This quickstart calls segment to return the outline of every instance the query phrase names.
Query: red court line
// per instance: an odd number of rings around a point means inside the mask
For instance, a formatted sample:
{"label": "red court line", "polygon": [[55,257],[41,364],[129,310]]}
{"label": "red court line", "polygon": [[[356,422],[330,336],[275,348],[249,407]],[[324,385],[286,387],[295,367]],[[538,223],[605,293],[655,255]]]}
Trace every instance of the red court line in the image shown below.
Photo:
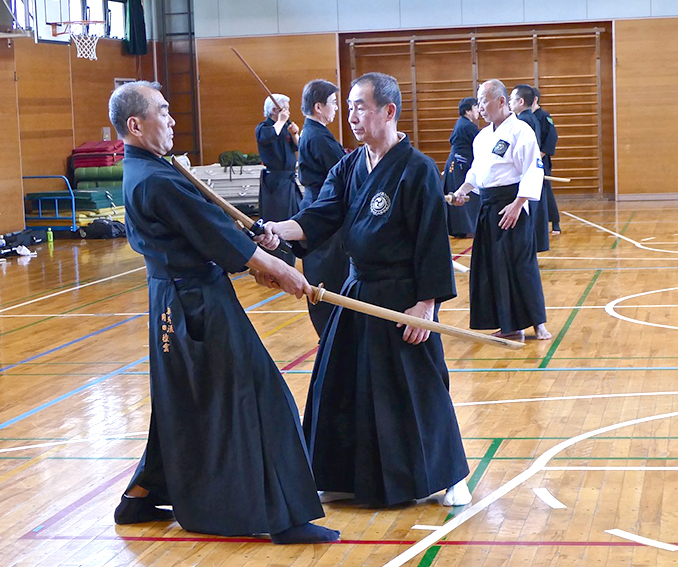
{"label": "red court line", "polygon": [[[50,540],[79,540],[108,541],[119,540],[124,541],[157,542],[226,543],[271,543],[270,539],[266,538],[244,537],[201,537],[195,536],[177,537],[125,536],[99,536],[83,535],[77,536],[57,535],[45,537],[35,537],[31,539]],[[646,547],[642,544],[630,541],[599,542],[593,541],[506,541],[450,541],[446,540],[438,542],[435,546],[501,546],[556,547],[560,546],[571,547]],[[347,545],[412,545],[418,542],[411,540],[351,540],[343,539],[328,545],[342,544]]]}
{"label": "red court line", "polygon": [[461,257],[466,255],[468,252],[472,250],[473,246],[472,245],[457,255],[453,256],[453,260],[456,260]]}
{"label": "red court line", "polygon": [[317,346],[312,349],[298,358],[293,361],[289,364],[281,369],[281,372],[284,372],[290,370],[313,355],[317,353],[319,346]]}

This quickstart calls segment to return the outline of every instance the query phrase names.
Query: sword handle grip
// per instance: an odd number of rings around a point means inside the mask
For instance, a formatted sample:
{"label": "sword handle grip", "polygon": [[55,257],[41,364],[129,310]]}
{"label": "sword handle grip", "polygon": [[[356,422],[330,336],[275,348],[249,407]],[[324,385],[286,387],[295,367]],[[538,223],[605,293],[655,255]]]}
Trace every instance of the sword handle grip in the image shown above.
{"label": "sword handle grip", "polygon": [[[260,235],[264,233],[264,223],[263,219],[260,219],[255,222],[249,230],[256,236]],[[284,253],[292,255],[293,251],[290,243],[281,238],[278,247],[275,249]]]}

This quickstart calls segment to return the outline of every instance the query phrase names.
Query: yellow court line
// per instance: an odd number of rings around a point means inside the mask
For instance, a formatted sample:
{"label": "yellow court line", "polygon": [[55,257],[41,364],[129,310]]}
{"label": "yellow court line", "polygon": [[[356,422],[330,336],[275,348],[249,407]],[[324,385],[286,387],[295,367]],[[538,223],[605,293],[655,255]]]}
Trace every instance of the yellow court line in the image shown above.
{"label": "yellow court line", "polygon": [[262,340],[274,334],[281,329],[301,319],[302,318],[306,317],[306,312],[303,312],[288,320],[280,325],[269,331],[260,336]]}

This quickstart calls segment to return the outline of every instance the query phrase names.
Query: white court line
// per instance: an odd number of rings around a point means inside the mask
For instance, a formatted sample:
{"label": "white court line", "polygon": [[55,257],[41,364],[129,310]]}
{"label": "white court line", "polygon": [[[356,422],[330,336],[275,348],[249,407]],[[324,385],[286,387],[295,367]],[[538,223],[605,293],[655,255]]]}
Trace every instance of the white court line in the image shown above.
{"label": "white court line", "polygon": [[644,472],[667,471],[678,471],[678,467],[663,466],[661,467],[648,467],[634,466],[630,467],[624,466],[613,466],[609,467],[595,466],[583,466],[579,467],[573,466],[575,467],[545,467],[544,470],[553,471],[614,471],[612,472],[621,471],[639,471]]}
{"label": "white court line", "polygon": [[410,529],[416,530],[420,530],[433,531],[437,530],[440,526],[434,525],[420,525],[419,524],[412,526],[412,528]]}
{"label": "white court line", "polygon": [[658,548],[668,551],[678,551],[678,546],[643,537],[635,534],[618,529],[612,529],[610,530],[604,530],[609,534],[641,544]]}
{"label": "white court line", "polygon": [[498,400],[474,402],[468,402],[454,403],[455,408],[466,406],[476,406],[533,402],[558,401],[588,399],[596,399],[633,397],[654,396],[661,396],[678,395],[678,391],[669,391],[665,392],[645,392],[617,394],[584,395],[578,396],[569,396],[547,397],[518,399]]}
{"label": "white court line", "polygon": [[678,250],[669,250],[649,247],[644,245],[639,242],[625,236],[619,233],[615,232],[570,213],[563,211],[564,214],[573,218],[585,224],[592,226],[615,236],[620,239],[628,242],[639,248],[650,251],[662,252],[672,254],[678,254]]}
{"label": "white court line", "polygon": [[619,298],[607,304],[605,308],[606,313],[611,316],[628,322],[649,326],[668,329],[678,329],[678,327],[675,326],[649,322],[631,318],[619,314],[615,309],[618,303],[641,296],[668,291],[673,291],[678,289],[678,287],[674,287],[672,288],[668,288],[657,290],[648,291]]}
{"label": "white court line", "polygon": [[539,487],[541,488],[533,488],[535,495],[539,498],[546,504],[552,508],[557,509],[566,509],[567,506],[555,498],[550,492],[547,488]]}
{"label": "white court line", "polygon": [[112,276],[91,282],[85,284],[79,285],[45,296],[19,304],[2,309],[0,309],[0,313],[2,313],[41,301],[90,286],[107,281],[146,269],[144,266],[139,268],[135,269]]}
{"label": "white court line", "polygon": [[640,242],[645,242],[649,241],[654,240],[657,238],[655,237],[648,237],[640,240]]}
{"label": "white court line", "polygon": [[539,256],[539,260],[602,260],[619,261],[623,260],[644,261],[671,261],[675,262],[676,258],[663,258],[641,257],[638,258],[634,257],[574,257],[552,256]]}
{"label": "white court line", "polygon": [[[73,313],[65,314],[53,313],[31,314],[0,314],[0,318],[33,318],[50,317],[54,318],[59,317],[94,317],[117,316],[137,316],[148,315],[147,311],[145,312],[126,312],[104,313]],[[664,309],[678,307],[678,304],[641,304],[639,305],[615,305],[616,309],[660,308]],[[600,309],[602,310],[606,309],[607,305],[601,305],[585,306],[547,306],[546,310],[566,310],[570,311],[575,309],[586,310]],[[308,313],[307,309],[301,309],[299,310],[273,310],[251,311],[247,314],[291,314]],[[461,307],[459,308],[441,308],[439,312],[468,312],[470,307]]]}
{"label": "white court line", "polygon": [[117,437],[112,437],[108,436],[104,437],[90,437],[79,439],[64,440],[60,441],[42,443],[10,448],[0,449],[0,454],[5,453],[27,450],[35,448],[39,448],[71,444],[90,442],[95,442],[105,440],[124,440],[128,438],[140,436],[141,435],[146,436],[148,435],[148,431],[137,433],[129,433],[125,435]]}
{"label": "white court line", "polygon": [[137,313],[133,312],[127,313],[90,313],[52,314],[20,314],[0,315],[0,318],[39,318],[46,317],[44,318],[77,317],[95,317],[118,316],[122,316],[126,317],[131,316],[135,316],[148,315],[148,312],[141,312]]}
{"label": "white court line", "polygon": [[468,508],[432,533],[387,563],[383,567],[400,567],[444,538],[456,528],[487,508],[493,503],[524,482],[528,480],[537,473],[542,472],[547,463],[559,453],[581,441],[614,430],[655,420],[678,417],[678,412],[671,412],[627,421],[615,424],[584,433],[564,441],[549,449],[539,456],[529,468],[487,496]]}

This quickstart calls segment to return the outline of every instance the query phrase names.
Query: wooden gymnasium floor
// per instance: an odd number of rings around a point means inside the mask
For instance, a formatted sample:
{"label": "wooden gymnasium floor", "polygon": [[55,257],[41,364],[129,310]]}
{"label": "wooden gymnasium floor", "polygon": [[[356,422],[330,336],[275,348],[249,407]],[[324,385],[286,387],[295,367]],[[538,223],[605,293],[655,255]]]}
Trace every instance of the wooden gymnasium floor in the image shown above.
{"label": "wooden gymnasium floor", "polygon": [[[115,527],[112,513],[143,449],[149,414],[145,272],[141,259],[122,241],[58,241],[36,247],[39,256],[24,264],[12,258],[0,270],[0,566],[159,566],[182,565],[234,567],[333,566],[368,567],[401,565],[402,555],[424,538],[445,538],[405,564],[412,566],[648,566],[677,564],[678,535],[678,298],[678,203],[616,203],[562,202],[564,232],[540,259],[552,342],[529,341],[522,351],[511,351],[445,338],[453,395],[471,467],[472,506],[451,510],[429,501],[388,510],[359,509],[348,504],[326,505],[326,524],[342,529],[342,543],[316,546],[275,546],[263,540],[212,537],[184,532],[176,523]],[[233,277],[239,297],[301,406],[304,399],[317,344],[303,302],[257,286],[249,276]],[[441,321],[464,328],[468,323],[467,275],[457,275],[460,297],[443,305]],[[470,240],[453,240],[453,251],[467,264]]]}

